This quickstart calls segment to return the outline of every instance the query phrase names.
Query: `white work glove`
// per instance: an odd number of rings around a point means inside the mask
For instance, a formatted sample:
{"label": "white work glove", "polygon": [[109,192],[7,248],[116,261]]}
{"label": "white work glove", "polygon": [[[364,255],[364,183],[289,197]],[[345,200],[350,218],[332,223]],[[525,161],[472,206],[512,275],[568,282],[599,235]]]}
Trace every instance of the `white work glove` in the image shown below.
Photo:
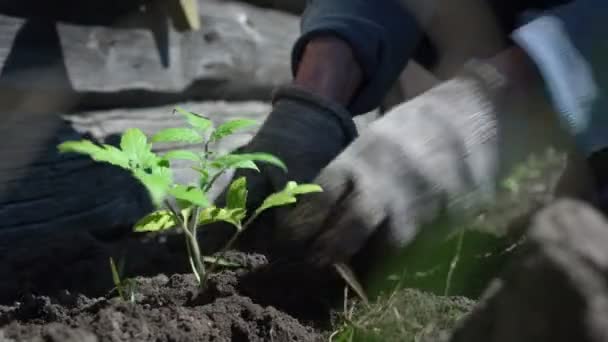
{"label": "white work glove", "polygon": [[404,247],[413,239],[421,226],[432,222],[446,214],[452,219],[461,218],[483,203],[493,199],[495,186],[504,170],[522,158],[535,145],[543,145],[551,136],[552,125],[547,118],[538,117],[537,122],[527,113],[515,113],[505,110],[510,101],[502,75],[485,63],[469,66],[458,76],[397,107],[372,124],[348,147],[320,173],[315,182],[323,187],[324,192],[302,197],[296,207],[286,213],[276,227],[281,247],[296,257],[304,255],[321,265],[336,262],[347,262],[364,248],[371,239],[379,242],[378,246],[389,251]]}

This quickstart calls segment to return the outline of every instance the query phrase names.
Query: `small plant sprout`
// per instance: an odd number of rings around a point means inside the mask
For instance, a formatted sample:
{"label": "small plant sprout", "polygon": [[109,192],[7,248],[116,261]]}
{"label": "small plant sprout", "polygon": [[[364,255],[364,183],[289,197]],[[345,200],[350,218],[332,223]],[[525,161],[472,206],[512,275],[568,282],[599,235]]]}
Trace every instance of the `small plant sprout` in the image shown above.
{"label": "small plant sprout", "polygon": [[125,301],[133,303],[135,302],[135,296],[136,284],[134,279],[128,278],[121,278],[122,263],[120,269],[116,265],[112,257],[109,258],[110,265],[113,282],[116,287],[112,290],[117,292],[120,298]]}
{"label": "small plant sprout", "polygon": [[[126,130],[122,135],[119,148],[105,144],[97,144],[89,140],[67,141],[58,146],[59,151],[86,154],[96,161],[112,164],[129,171],[147,190],[157,210],[140,219],[134,226],[135,232],[156,232],[178,227],[184,233],[189,260],[193,272],[201,287],[205,284],[208,274],[204,264],[211,259],[202,255],[197,238],[197,229],[221,221],[229,223],[236,228],[236,232],[223,249],[221,254],[230,248],[239,235],[244,230],[264,211],[271,208],[295,203],[298,195],[323,191],[317,184],[298,184],[292,181],[288,182],[284,189],[267,197],[259,207],[248,214],[246,207],[248,191],[246,179],[242,177],[232,181],[227,190],[225,207],[216,207],[208,198],[208,192],[220,176],[229,170],[240,169],[251,169],[259,171],[256,163],[263,162],[287,171],[284,163],[274,156],[266,153],[231,153],[218,155],[212,150],[213,146],[224,138],[236,132],[254,126],[257,121],[245,119],[232,120],[215,127],[209,119],[177,107],[175,112],[183,116],[190,126],[186,127],[162,129],[149,139],[141,130],[134,128]],[[197,184],[179,184],[174,182],[171,165],[174,160],[184,160],[192,163],[192,169],[199,173]],[[198,152],[182,149],[172,150],[161,155],[152,151],[152,145],[159,143],[202,144],[202,151]],[[212,266],[221,263],[221,255],[212,261]]]}

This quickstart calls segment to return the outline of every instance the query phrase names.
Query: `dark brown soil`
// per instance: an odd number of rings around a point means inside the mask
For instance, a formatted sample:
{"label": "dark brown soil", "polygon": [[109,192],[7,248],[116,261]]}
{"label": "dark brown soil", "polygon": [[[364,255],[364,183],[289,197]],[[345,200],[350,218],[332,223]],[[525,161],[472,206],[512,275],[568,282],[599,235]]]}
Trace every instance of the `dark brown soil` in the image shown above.
{"label": "dark brown soil", "polygon": [[[323,331],[329,322],[331,306],[328,300],[334,291],[339,291],[335,277],[321,277],[322,272],[285,262],[268,265],[265,256],[232,252],[228,259],[244,266],[236,269],[224,269],[210,277],[207,289],[201,292],[189,270],[185,257],[182,237],[173,235],[149,237],[131,234],[125,229],[110,234],[76,233],[60,237],[33,237],[28,241],[15,241],[0,254],[0,304],[6,304],[0,307],[0,341],[251,341],[321,341]],[[113,287],[108,260],[110,256],[117,260],[124,257],[125,275],[134,277],[137,285],[134,303],[124,301],[110,291]]]}
{"label": "dark brown soil", "polygon": [[318,341],[322,336],[312,328],[304,325],[293,317],[270,306],[265,306],[255,303],[252,299],[237,293],[237,275],[233,272],[227,271],[212,278],[210,290],[218,296],[206,305],[193,300],[198,292],[197,283],[191,275],[160,276],[137,279],[137,294],[135,303],[126,302],[118,298],[89,298],[85,296],[65,294],[54,298],[29,295],[16,305],[0,309],[0,324],[5,325],[0,332],[0,340],[31,341],[168,341]]}

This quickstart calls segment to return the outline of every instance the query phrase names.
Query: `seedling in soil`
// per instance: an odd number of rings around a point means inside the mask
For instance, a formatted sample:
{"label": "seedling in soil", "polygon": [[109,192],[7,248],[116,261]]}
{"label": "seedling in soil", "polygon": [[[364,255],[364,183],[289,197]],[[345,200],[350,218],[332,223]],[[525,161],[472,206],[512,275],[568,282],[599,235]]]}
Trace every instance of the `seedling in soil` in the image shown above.
{"label": "seedling in soil", "polygon": [[[216,207],[208,198],[208,193],[219,177],[230,170],[239,169],[251,169],[259,171],[256,163],[261,162],[286,170],[285,164],[273,155],[265,153],[231,153],[219,155],[212,150],[213,146],[224,138],[236,132],[253,126],[257,121],[244,119],[229,121],[215,128],[211,120],[199,115],[176,107],[176,112],[183,115],[190,127],[169,128],[159,131],[149,139],[141,130],[134,128],[126,130],[122,135],[119,148],[105,144],[97,144],[89,140],[67,141],[58,146],[60,152],[71,152],[89,155],[93,160],[111,164],[127,170],[146,188],[157,210],[140,219],[134,226],[135,232],[156,232],[178,227],[184,233],[189,260],[192,270],[202,288],[205,284],[207,277],[222,260],[225,252],[231,247],[238,237],[260,214],[268,209],[295,203],[297,196],[323,190],[316,184],[298,184],[292,181],[288,182],[284,189],[267,197],[260,206],[251,213],[247,212],[246,205],[248,192],[246,179],[242,177],[233,181],[228,188],[225,207]],[[217,222],[227,222],[236,228],[236,232],[207,270],[197,238],[198,229]],[[199,173],[199,181],[195,184],[181,184],[174,182],[171,165],[174,160],[184,160],[192,163],[192,169]],[[181,149],[173,150],[160,155],[151,150],[154,143],[203,144],[202,152]]]}
{"label": "seedling in soil", "polygon": [[135,301],[136,284],[134,279],[128,278],[121,278],[121,272],[116,265],[112,257],[111,256],[109,260],[112,276],[113,282],[116,287],[112,291],[117,291],[121,299],[129,302],[134,303]]}

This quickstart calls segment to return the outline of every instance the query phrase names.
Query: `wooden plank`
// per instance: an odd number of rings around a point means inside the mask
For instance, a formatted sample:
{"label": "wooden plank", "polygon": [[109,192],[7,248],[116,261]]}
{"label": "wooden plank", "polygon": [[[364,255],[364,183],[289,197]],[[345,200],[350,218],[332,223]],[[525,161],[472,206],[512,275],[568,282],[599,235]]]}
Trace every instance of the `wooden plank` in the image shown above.
{"label": "wooden plank", "polygon": [[250,99],[269,99],[273,88],[290,80],[289,53],[298,32],[298,20],[296,16],[240,3],[217,0],[199,0],[198,7],[202,30],[195,32],[178,32],[158,18],[158,14],[151,8],[128,17],[122,17],[113,24],[60,21],[55,23],[46,19],[27,19],[21,16],[0,15],[0,96],[14,89],[27,93],[56,91],[59,84],[66,89],[61,93],[69,96],[78,95],[78,106],[86,108],[106,108],[120,106],[147,106],[196,99],[200,100],[219,99],[245,100]]}

